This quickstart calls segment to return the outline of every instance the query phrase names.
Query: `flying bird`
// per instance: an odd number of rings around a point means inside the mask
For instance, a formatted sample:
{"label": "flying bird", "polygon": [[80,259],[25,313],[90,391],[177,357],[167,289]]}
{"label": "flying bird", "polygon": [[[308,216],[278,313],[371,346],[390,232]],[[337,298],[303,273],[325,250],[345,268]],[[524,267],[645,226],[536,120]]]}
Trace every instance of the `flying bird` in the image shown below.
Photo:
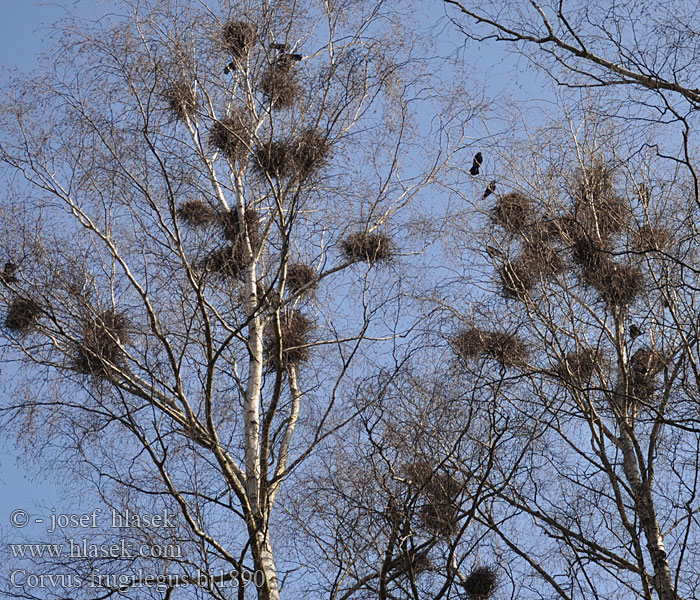
{"label": "flying bird", "polygon": [[477,152],[474,157],[472,166],[470,170],[470,175],[475,176],[479,174],[479,169],[483,161],[483,157],[481,152]]}
{"label": "flying bird", "polygon": [[495,192],[496,184],[496,180],[492,180],[488,185],[485,191],[484,190],[483,198],[485,198]]}

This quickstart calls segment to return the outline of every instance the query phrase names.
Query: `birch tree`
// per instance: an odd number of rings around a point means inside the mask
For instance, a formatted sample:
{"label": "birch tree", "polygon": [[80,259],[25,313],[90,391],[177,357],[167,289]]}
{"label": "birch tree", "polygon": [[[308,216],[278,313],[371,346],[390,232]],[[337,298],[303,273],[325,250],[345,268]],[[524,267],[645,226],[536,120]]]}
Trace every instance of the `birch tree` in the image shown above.
{"label": "birch tree", "polygon": [[[217,3],[119,2],[117,11],[96,24],[74,23],[65,27],[51,62],[28,78],[13,80],[3,94],[1,153],[6,189],[1,221],[3,358],[16,363],[3,408],[3,427],[51,463],[60,459],[83,496],[121,515],[172,511],[177,526],[90,530],[89,544],[105,544],[127,536],[130,543],[178,549],[176,555],[129,555],[46,559],[9,565],[24,569],[20,584],[5,575],[5,592],[17,597],[151,597],[153,577],[166,597],[279,598],[287,576],[309,566],[289,550],[295,537],[286,518],[295,495],[306,494],[304,464],[368,407],[347,402],[349,382],[412,327],[418,312],[403,314],[401,273],[403,232],[414,202],[445,169],[457,143],[432,152],[437,136],[423,133],[418,147],[412,112],[431,85],[426,62],[414,59],[415,44],[404,44],[406,14],[382,3],[221,2]],[[68,573],[75,578],[40,590],[29,575]],[[286,484],[285,508],[278,508]]]}

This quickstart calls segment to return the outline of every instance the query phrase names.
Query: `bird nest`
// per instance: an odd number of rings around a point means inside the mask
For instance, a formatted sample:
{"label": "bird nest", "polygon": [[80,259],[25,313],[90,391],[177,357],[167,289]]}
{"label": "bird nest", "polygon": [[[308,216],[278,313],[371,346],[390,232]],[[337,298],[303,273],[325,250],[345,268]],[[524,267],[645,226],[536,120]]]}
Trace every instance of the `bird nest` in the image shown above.
{"label": "bird nest", "polygon": [[584,233],[579,232],[575,237],[571,249],[573,260],[582,270],[583,279],[591,284],[596,278],[601,270],[605,268],[611,261],[610,256],[611,251],[608,244],[594,240],[594,238]]}
{"label": "bird nest", "polygon": [[628,386],[629,393],[633,396],[639,399],[644,400],[650,397],[656,388],[656,377],[668,364],[668,357],[658,351],[647,347],[638,349],[632,356],[629,363]]}
{"label": "bird nest", "polygon": [[483,355],[488,355],[504,366],[515,367],[523,366],[529,354],[529,350],[526,343],[517,335],[504,332],[492,332],[473,327],[469,327],[459,332],[452,340],[453,348],[458,355],[465,360],[476,358]]}
{"label": "bird nest", "polygon": [[458,498],[462,491],[462,485],[455,477],[447,473],[438,473],[431,464],[424,461],[419,461],[406,467],[406,476],[412,485],[418,487],[425,500],[419,511],[419,516],[426,529],[438,535],[450,536],[457,530],[459,519],[458,511],[459,507]]}
{"label": "bird nest", "polygon": [[329,157],[331,147],[326,137],[315,130],[306,130],[297,137],[294,142],[294,155],[296,168],[301,176],[306,176],[323,166]]}
{"label": "bird nest", "polygon": [[[227,212],[220,213],[220,221],[225,239],[236,244],[242,243],[244,232],[240,226],[239,211],[235,208]],[[258,249],[261,242],[260,221],[260,214],[253,208],[250,207],[245,209],[245,226],[251,246],[254,252]]]}
{"label": "bird nest", "polygon": [[588,230],[598,232],[603,239],[616,232],[622,231],[628,222],[630,215],[630,209],[627,203],[615,193],[613,171],[602,162],[598,161],[581,170],[574,183],[574,193],[575,205],[578,217]]}
{"label": "bird nest", "polygon": [[496,205],[493,211],[493,222],[507,231],[511,233],[518,233],[526,226],[531,219],[532,213],[532,204],[530,198],[519,192],[510,192],[498,198]]}
{"label": "bird nest", "polygon": [[293,176],[305,177],[324,165],[330,154],[330,145],[324,136],[313,130],[306,130],[295,139],[287,140],[270,141],[256,150],[254,164],[260,173],[272,178],[277,179]]}
{"label": "bird nest", "polygon": [[491,332],[487,340],[486,352],[494,359],[506,367],[520,367],[524,365],[529,354],[529,350],[526,343],[517,335],[505,332]]}
{"label": "bird nest", "polygon": [[302,293],[309,293],[318,286],[318,275],[316,271],[312,266],[302,263],[293,263],[287,266],[287,273],[286,284],[290,291],[295,294]]}
{"label": "bird nest", "polygon": [[256,26],[244,21],[229,21],[223,26],[222,33],[222,43],[225,50],[235,59],[242,60],[247,56],[255,43],[257,32]]}
{"label": "bird nest", "polygon": [[9,330],[19,334],[25,335],[31,332],[37,326],[41,312],[41,307],[34,299],[15,296],[9,304],[5,320],[5,327]]}
{"label": "bird nest", "polygon": [[342,242],[342,251],[347,261],[353,263],[365,261],[369,263],[382,262],[390,261],[394,253],[394,247],[391,238],[385,234],[379,233],[358,232],[348,235]]}
{"label": "bird nest", "polygon": [[280,332],[279,339],[273,322],[269,323],[264,332],[264,349],[271,362],[279,368],[285,368],[299,365],[309,360],[310,354],[309,339],[315,325],[312,320],[297,310],[291,310],[280,315]]}
{"label": "bird nest", "polygon": [[197,109],[197,97],[195,87],[189,83],[184,81],[180,81],[172,85],[165,93],[165,97],[168,103],[169,108],[174,115],[180,119],[185,120],[191,116]]}
{"label": "bird nest", "polygon": [[123,364],[125,353],[122,347],[130,342],[128,332],[130,325],[128,318],[124,314],[112,309],[101,313],[84,324],[83,331],[82,344],[77,349],[74,364],[75,369],[79,372],[106,378],[115,368],[120,368]]}
{"label": "bird nest", "polygon": [[278,109],[291,108],[300,97],[301,93],[301,87],[297,81],[297,74],[290,61],[278,61],[265,71],[261,79],[259,87],[273,108]]}
{"label": "bird nest", "polygon": [[499,267],[498,271],[503,295],[507,298],[522,300],[525,299],[534,286],[538,275],[537,266],[527,257],[521,257],[514,261],[507,261]]}
{"label": "bird nest", "polygon": [[627,306],[633,302],[643,290],[645,281],[642,270],[636,266],[619,264],[609,260],[603,262],[601,266],[597,271],[588,273],[587,280],[598,292],[603,301],[610,307],[622,307]]}
{"label": "bird nest", "polygon": [[201,268],[218,276],[226,278],[239,278],[243,273],[246,266],[246,257],[242,243],[233,243],[209,252],[201,263]]}
{"label": "bird nest", "polygon": [[210,132],[210,142],[217,149],[227,158],[231,161],[240,161],[247,155],[250,138],[250,122],[247,116],[240,112],[234,112],[232,115],[216,122],[212,126]]}
{"label": "bird nest", "polygon": [[187,200],[178,207],[177,212],[178,218],[183,221],[189,226],[193,228],[202,228],[210,225],[216,220],[216,211],[206,202],[202,200],[195,199],[191,200]]}
{"label": "bird nest", "polygon": [[410,552],[402,552],[394,561],[392,566],[395,571],[401,573],[411,576],[416,576],[432,569],[433,567],[428,555],[428,551],[414,551]]}
{"label": "bird nest", "polygon": [[542,278],[550,277],[558,273],[562,270],[564,265],[560,253],[546,242],[540,239],[535,239],[525,243],[523,250],[520,256],[520,262],[525,265],[538,276]]}
{"label": "bird nest", "polygon": [[581,348],[581,349],[568,353],[564,359],[556,365],[555,370],[556,375],[564,381],[571,384],[580,385],[589,382],[595,371],[601,367],[602,359],[600,352],[592,348]]}
{"label": "bird nest", "polygon": [[645,225],[633,233],[632,240],[632,248],[636,251],[641,252],[658,251],[666,249],[670,245],[671,239],[671,232],[667,229],[661,227],[649,225]]}
{"label": "bird nest", "polygon": [[470,600],[486,600],[495,592],[497,585],[497,571],[491,567],[485,566],[479,566],[472,570],[462,583],[462,585],[469,599]]}

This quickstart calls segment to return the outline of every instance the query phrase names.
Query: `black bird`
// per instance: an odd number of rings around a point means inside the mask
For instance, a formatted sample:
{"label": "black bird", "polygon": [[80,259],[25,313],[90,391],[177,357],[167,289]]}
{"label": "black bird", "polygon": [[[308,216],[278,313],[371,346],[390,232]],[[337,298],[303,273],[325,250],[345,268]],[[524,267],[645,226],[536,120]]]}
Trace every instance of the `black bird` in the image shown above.
{"label": "black bird", "polygon": [[284,43],[271,43],[269,48],[280,51],[285,51],[289,48],[288,44]]}
{"label": "black bird", "polygon": [[500,259],[505,258],[505,253],[500,250],[492,246],[488,245],[486,247],[486,251],[489,256],[493,259]]}
{"label": "black bird", "polygon": [[470,170],[470,175],[475,176],[479,174],[479,169],[483,161],[483,157],[481,152],[477,152],[474,157],[472,166]]}
{"label": "black bird", "polygon": [[642,335],[646,332],[645,331],[641,329],[638,325],[634,323],[630,325],[629,330],[629,335],[631,340],[633,340]]}
{"label": "black bird", "polygon": [[228,74],[236,70],[237,66],[236,61],[230,61],[226,66],[223,72],[224,74]]}
{"label": "black bird", "polygon": [[496,180],[492,180],[488,185],[485,191],[484,190],[483,198],[485,198],[495,192],[496,184]]}
{"label": "black bird", "polygon": [[17,265],[9,261],[5,263],[4,268],[2,272],[0,272],[0,282],[5,284],[15,282],[16,278],[14,274],[17,268]]}
{"label": "black bird", "polygon": [[302,55],[297,53],[285,53],[280,55],[280,58],[293,61],[298,62],[302,60]]}

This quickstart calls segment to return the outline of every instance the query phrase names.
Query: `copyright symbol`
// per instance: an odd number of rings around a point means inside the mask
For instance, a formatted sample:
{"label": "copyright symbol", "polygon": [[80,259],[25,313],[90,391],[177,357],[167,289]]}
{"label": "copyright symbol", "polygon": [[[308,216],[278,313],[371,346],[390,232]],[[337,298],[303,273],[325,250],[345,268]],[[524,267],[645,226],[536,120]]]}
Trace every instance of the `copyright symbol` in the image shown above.
{"label": "copyright symbol", "polygon": [[29,521],[29,515],[25,510],[21,509],[17,509],[11,513],[10,517],[10,521],[13,526],[17,528],[21,528],[27,525]]}

